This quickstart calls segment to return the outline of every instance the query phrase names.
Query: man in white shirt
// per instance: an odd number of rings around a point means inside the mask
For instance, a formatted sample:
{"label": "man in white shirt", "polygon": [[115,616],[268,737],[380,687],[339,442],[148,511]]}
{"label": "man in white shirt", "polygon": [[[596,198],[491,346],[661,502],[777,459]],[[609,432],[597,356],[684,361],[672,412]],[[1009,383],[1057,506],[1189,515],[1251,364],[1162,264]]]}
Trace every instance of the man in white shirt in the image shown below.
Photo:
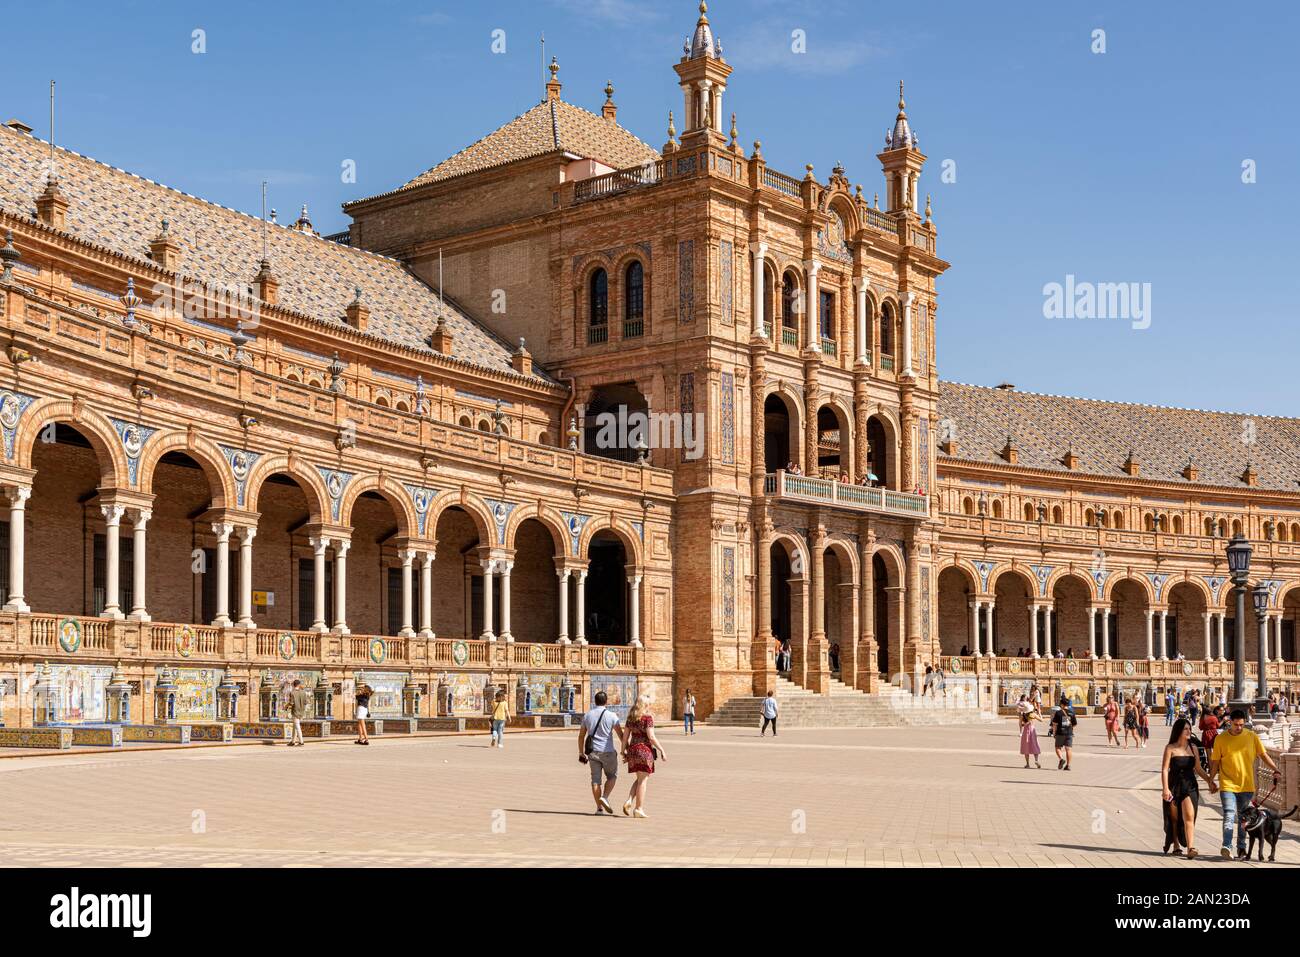
{"label": "man in white shirt", "polygon": [[601,690],[594,697],[594,707],[583,716],[578,739],[579,763],[588,764],[591,774],[591,788],[598,815],[603,812],[613,815],[614,811],[608,799],[617,784],[618,768],[618,749],[615,743],[616,738],[621,742],[623,735],[623,728],[616,713],[607,706],[607,694]]}
{"label": "man in white shirt", "polygon": [[777,734],[777,719],[779,707],[773,691],[769,691],[764,699],[761,706],[763,721],[760,736],[765,736],[768,725],[771,725],[774,738]]}

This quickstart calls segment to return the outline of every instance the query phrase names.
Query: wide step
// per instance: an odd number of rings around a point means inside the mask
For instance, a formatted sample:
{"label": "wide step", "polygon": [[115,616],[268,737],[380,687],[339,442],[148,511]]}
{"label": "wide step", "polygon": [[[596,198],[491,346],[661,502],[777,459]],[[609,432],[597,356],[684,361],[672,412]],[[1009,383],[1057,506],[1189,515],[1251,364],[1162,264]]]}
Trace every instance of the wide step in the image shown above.
{"label": "wide step", "polygon": [[[992,719],[992,714],[951,700],[917,697],[908,691],[893,685],[884,685],[877,693],[869,694],[856,690],[836,680],[831,680],[828,694],[820,694],[798,686],[784,678],[778,678],[775,690],[779,708],[779,722],[782,727],[881,727],[968,724]],[[723,707],[709,717],[707,724],[728,727],[751,727],[761,724],[763,698],[742,697],[729,699]]]}

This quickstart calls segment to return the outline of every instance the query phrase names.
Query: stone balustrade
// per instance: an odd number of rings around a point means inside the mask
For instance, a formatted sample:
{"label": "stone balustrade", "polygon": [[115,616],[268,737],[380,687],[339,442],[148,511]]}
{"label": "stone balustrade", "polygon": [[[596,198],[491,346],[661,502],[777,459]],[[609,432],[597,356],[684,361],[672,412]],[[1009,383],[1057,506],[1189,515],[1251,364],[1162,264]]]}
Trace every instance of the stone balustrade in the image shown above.
{"label": "stone balustrade", "polygon": [[781,500],[838,507],[854,511],[872,512],[917,518],[928,517],[929,501],[927,496],[870,486],[864,486],[778,471],[765,476],[764,492],[767,497]]}

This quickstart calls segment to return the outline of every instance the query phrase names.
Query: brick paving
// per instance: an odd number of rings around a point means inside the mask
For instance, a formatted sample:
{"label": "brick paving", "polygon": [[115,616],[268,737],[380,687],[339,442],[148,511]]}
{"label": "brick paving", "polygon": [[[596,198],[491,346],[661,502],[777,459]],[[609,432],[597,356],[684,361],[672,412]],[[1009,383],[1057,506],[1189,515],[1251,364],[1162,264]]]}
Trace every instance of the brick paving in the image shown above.
{"label": "brick paving", "polygon": [[[794,730],[763,740],[751,729],[702,727],[692,739],[665,728],[669,758],[651,784],[647,820],[595,817],[571,733],[511,734],[504,750],[488,749],[486,735],[375,740],[369,749],[335,741],[298,748],[252,746],[30,757],[0,760],[0,860],[11,866],[84,865],[255,867],[278,866],[677,866],[1218,867],[1219,812],[1216,798],[1203,801],[1199,845],[1205,861],[1164,858],[1160,853],[1158,727],[1145,751],[1106,749],[1100,720],[1082,720],[1074,771],[1060,772],[1045,738],[1042,770],[1024,770],[1011,721],[972,727]],[[1300,862],[1294,826],[1288,823],[1275,866]]]}

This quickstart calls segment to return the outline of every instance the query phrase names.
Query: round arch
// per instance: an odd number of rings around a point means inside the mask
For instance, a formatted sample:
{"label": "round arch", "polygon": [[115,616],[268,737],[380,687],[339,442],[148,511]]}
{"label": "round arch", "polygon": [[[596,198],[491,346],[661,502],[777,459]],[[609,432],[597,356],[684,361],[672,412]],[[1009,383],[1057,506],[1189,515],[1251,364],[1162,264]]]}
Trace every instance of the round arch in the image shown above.
{"label": "round arch", "polygon": [[340,502],[339,523],[349,527],[352,522],[352,513],[358,499],[367,492],[374,492],[386,501],[392,508],[398,520],[398,534],[406,538],[417,537],[419,526],[418,516],[409,494],[399,482],[384,474],[372,474],[353,478],[344,492]]}
{"label": "round arch", "polygon": [[14,440],[14,459],[19,468],[30,469],[34,448],[42,430],[51,423],[63,423],[73,428],[87,439],[94,451],[101,470],[101,486],[107,488],[129,488],[129,470],[126,455],[116,430],[107,417],[77,401],[53,399],[36,400],[24,413],[17,427]]}
{"label": "round arch", "polygon": [[[839,460],[838,469],[840,473],[847,473],[856,481],[854,465],[855,436],[854,431],[855,416],[851,407],[840,396],[830,396],[818,405],[818,416],[824,410],[829,410],[836,420],[839,434]],[[804,470],[811,475],[815,473],[811,465]],[[817,426],[820,440],[820,422]],[[817,470],[821,470],[819,462]]]}
{"label": "round arch", "polygon": [[843,564],[851,575],[853,582],[859,582],[861,578],[857,551],[852,542],[844,538],[835,537],[827,539],[824,550],[835,554],[836,558]]}
{"label": "round arch", "polygon": [[180,452],[197,462],[208,481],[213,508],[218,509],[238,506],[238,496],[234,477],[224,456],[216,444],[192,431],[175,429],[155,434],[145,446],[140,458],[137,477],[140,492],[158,494],[153,486],[155,472],[160,461],[170,452]]}
{"label": "round arch", "polygon": [[1038,582],[1034,576],[1026,569],[1019,565],[1003,564],[994,568],[989,577],[989,595],[996,595],[997,584],[1002,577],[1006,576],[1017,577],[1024,583],[1027,593],[1032,602],[1040,599]]}
{"label": "round arch", "polygon": [[1077,569],[1069,568],[1055,570],[1048,578],[1045,588],[1047,597],[1053,596],[1057,585],[1066,580],[1075,579],[1083,585],[1090,601],[1095,601],[1098,597],[1095,583],[1091,576],[1085,574]]}
{"label": "round arch", "polygon": [[321,476],[294,456],[284,455],[266,455],[257,461],[250,472],[245,493],[245,509],[254,512],[258,511],[258,498],[267,479],[276,474],[285,474],[294,480],[303,491],[308,503],[309,521],[314,524],[326,523],[330,521],[329,496]]}
{"label": "round arch", "polygon": [[[1300,581],[1289,581],[1282,584],[1279,588],[1275,597],[1275,610],[1284,610],[1286,599],[1293,592],[1300,588]],[[1213,607],[1213,602],[1207,602],[1207,608]]]}
{"label": "round arch", "polygon": [[798,533],[786,530],[776,530],[765,543],[765,547],[770,548],[778,544],[783,548],[793,567],[797,565],[803,570],[798,574],[806,574],[808,567],[808,548],[806,543]]}
{"label": "round arch", "polygon": [[489,507],[481,498],[464,488],[449,490],[438,495],[429,506],[425,527],[429,530],[430,537],[434,537],[442,514],[449,508],[458,508],[468,514],[476,527],[481,545],[492,546],[497,545],[496,524]]}
{"label": "round arch", "polygon": [[608,531],[620,540],[624,547],[632,565],[641,568],[644,563],[642,545],[636,533],[620,520],[611,521],[610,517],[596,517],[587,523],[583,530],[578,543],[578,556],[584,558],[588,556],[591,542],[595,535],[603,531]]}
{"label": "round arch", "polygon": [[1123,582],[1130,581],[1138,585],[1149,607],[1155,607],[1157,604],[1152,586],[1148,579],[1143,575],[1116,575],[1108,578],[1102,593],[1099,597],[1102,601],[1108,602],[1113,601],[1115,589]]}
{"label": "round arch", "polygon": [[563,559],[569,556],[570,540],[562,516],[554,509],[538,504],[528,504],[516,508],[511,514],[504,529],[503,540],[505,547],[512,549],[517,547],[516,542],[520,527],[527,521],[533,520],[545,527],[550,534],[555,548],[555,558]]}

